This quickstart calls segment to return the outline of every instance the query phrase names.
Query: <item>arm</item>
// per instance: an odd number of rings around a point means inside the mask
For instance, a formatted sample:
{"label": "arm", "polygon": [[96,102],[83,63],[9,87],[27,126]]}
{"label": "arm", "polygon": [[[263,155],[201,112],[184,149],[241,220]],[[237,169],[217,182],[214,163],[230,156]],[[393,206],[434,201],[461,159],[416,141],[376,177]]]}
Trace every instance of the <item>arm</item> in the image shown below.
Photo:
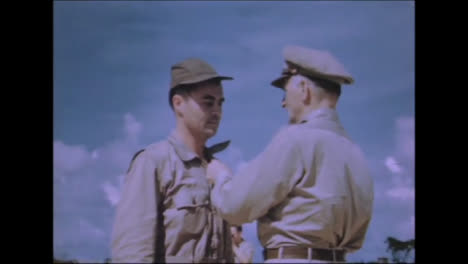
{"label": "arm", "polygon": [[290,130],[287,128],[280,131],[264,151],[251,162],[250,162],[233,177],[229,170],[220,166],[219,161],[214,160],[208,167],[207,175],[213,175],[214,185],[211,197],[213,204],[224,218],[232,224],[240,225],[247,222],[251,222],[267,213],[269,209],[282,201],[292,189],[297,181],[302,177],[304,168],[300,151],[298,144],[294,144],[295,140]]}
{"label": "arm", "polygon": [[112,257],[113,262],[138,263],[149,263],[154,262],[155,254],[156,230],[158,215],[158,203],[156,177],[156,162],[150,156],[147,150],[137,156],[131,164],[125,180],[122,195],[117,208],[115,221],[113,229],[111,249]]}

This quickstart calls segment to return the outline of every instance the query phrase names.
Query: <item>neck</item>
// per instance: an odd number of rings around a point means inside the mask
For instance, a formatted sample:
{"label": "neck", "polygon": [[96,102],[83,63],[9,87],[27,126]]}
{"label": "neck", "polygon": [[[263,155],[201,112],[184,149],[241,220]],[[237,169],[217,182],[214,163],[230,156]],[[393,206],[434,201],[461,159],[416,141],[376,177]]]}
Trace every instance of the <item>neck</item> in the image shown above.
{"label": "neck", "polygon": [[185,125],[178,121],[176,127],[176,132],[180,138],[181,138],[183,143],[199,157],[204,158],[203,152],[207,139],[199,135],[195,135],[189,131],[189,130]]}
{"label": "neck", "polygon": [[312,112],[322,108],[336,109],[336,100],[328,99],[329,98],[325,98],[320,101],[316,103],[311,104],[305,107],[303,113],[302,111],[301,120],[302,120]]}

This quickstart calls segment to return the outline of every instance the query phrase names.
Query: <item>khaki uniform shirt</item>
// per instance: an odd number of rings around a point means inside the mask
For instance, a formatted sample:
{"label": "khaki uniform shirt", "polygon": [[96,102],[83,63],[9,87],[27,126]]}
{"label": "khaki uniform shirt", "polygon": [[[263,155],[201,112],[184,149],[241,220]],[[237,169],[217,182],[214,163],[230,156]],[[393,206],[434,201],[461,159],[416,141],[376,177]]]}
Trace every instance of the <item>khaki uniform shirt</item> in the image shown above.
{"label": "khaki uniform shirt", "polygon": [[[135,156],[126,176],[121,199],[117,207],[115,224],[113,228],[111,250],[113,262],[147,263],[154,262],[207,262],[207,258],[221,262],[225,261],[229,262],[233,261],[230,227],[216,212],[210,201],[210,187],[206,177],[206,165],[191,151],[185,146],[175,133],[172,133],[168,140],[156,143],[149,146]],[[205,153],[209,159],[213,155],[206,148]]]}
{"label": "khaki uniform shirt", "polygon": [[328,108],[321,108],[311,113],[302,123],[287,126],[276,135],[266,150],[232,177],[225,173],[216,178],[216,182],[211,196],[213,205],[217,207],[222,216],[232,224],[237,225],[258,220],[258,234],[261,244],[266,248],[277,248],[285,246],[295,246],[319,248],[341,248],[351,252],[361,248],[371,219],[373,204],[373,183],[363,153],[348,137],[340,123],[336,111]]}

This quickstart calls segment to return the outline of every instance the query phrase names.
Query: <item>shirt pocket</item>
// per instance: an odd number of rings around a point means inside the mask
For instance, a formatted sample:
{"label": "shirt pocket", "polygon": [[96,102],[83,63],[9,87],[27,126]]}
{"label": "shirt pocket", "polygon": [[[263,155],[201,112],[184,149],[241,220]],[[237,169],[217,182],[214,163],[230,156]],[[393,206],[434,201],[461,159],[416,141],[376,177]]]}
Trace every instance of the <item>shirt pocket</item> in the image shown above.
{"label": "shirt pocket", "polygon": [[205,190],[199,186],[193,185],[187,185],[179,191],[177,196],[174,200],[177,214],[181,221],[183,221],[182,228],[184,233],[193,234],[198,234],[202,232],[206,227],[208,223],[208,219],[210,211],[209,193]]}

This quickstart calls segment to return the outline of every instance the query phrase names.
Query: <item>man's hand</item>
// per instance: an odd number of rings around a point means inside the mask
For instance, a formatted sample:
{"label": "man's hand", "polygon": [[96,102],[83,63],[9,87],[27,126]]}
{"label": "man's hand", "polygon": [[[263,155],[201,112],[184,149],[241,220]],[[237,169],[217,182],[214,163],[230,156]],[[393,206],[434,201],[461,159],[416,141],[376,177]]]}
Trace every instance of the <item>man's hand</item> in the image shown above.
{"label": "man's hand", "polygon": [[213,184],[216,182],[216,178],[220,175],[223,174],[227,174],[231,175],[233,173],[232,172],[229,167],[228,167],[217,159],[212,159],[207,166],[207,171],[206,176],[209,182]]}

